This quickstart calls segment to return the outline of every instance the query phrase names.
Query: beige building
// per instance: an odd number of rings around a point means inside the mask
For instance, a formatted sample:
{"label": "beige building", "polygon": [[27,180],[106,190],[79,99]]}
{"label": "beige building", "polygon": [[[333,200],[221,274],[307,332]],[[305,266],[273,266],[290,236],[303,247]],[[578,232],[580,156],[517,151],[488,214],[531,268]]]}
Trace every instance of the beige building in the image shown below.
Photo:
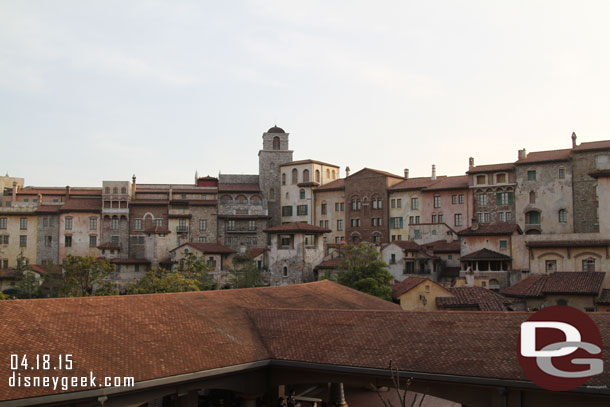
{"label": "beige building", "polygon": [[101,238],[101,209],[102,202],[100,198],[94,199],[86,198],[70,197],[59,210],[59,262],[61,263],[68,255],[79,256],[84,256],[100,257],[100,251],[98,248]]}
{"label": "beige building", "polygon": [[232,256],[236,251],[220,244],[210,243],[186,243],[171,250],[170,252],[173,268],[177,269],[179,263],[189,252],[199,258],[203,257],[206,263],[211,269],[210,275],[213,277],[216,284],[219,288],[225,284],[229,283],[229,271],[232,266]]}
{"label": "beige building", "polygon": [[302,160],[300,161],[294,161],[280,165],[281,177],[281,189],[280,193],[281,207],[281,223],[298,222],[304,222],[310,224],[314,224],[314,196],[313,189],[320,186],[339,179],[339,167],[334,165],[312,160]]}
{"label": "beige building", "polygon": [[37,254],[37,216],[36,214],[37,204],[33,203],[16,202],[12,202],[12,206],[0,208],[0,269],[13,268],[17,266],[17,258],[20,254],[27,258],[32,264],[36,262]]}
{"label": "beige building", "polygon": [[453,297],[453,295],[449,290],[427,278],[415,276],[411,276],[400,282],[396,282],[392,288],[392,296],[395,301],[399,301],[401,308],[404,310],[417,311],[438,311],[436,297]]}
{"label": "beige building", "polygon": [[331,231],[324,237],[327,243],[334,244],[338,244],[345,240],[345,183],[344,179],[338,179],[322,186],[313,189],[314,197],[314,224]]}

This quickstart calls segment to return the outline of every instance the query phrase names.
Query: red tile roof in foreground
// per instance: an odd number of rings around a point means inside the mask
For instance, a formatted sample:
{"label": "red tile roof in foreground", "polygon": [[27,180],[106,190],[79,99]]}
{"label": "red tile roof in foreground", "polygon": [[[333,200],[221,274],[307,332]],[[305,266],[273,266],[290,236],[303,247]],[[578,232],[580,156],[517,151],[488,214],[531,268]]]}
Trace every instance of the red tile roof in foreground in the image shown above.
{"label": "red tile roof in foreground", "polygon": [[313,225],[302,222],[292,222],[283,225],[269,228],[262,230],[265,232],[274,234],[283,233],[312,233],[316,234],[329,233],[332,231],[331,230]]}
{"label": "red tile roof in foreground", "polygon": [[501,293],[507,296],[525,298],[540,298],[552,294],[577,295],[586,295],[597,296],[600,292],[601,286],[605,276],[604,272],[556,272],[549,274],[535,274],[503,290]]}
{"label": "red tile roof in foreground", "polygon": [[[0,366],[10,366],[10,352],[30,355],[43,354],[73,354],[74,365],[70,376],[130,376],[135,378],[136,384],[154,379],[206,371],[214,378],[212,369],[259,361],[279,361],[316,364],[316,369],[349,367],[387,370],[388,362],[401,371],[430,374],[439,380],[450,375],[461,382],[474,385],[479,378],[512,380],[533,387],[519,366],[515,350],[521,323],[532,315],[526,312],[412,312],[399,310],[396,305],[327,281],[307,284],[238,290],[98,297],[0,301],[0,348],[12,351],[0,352]],[[62,392],[50,388],[0,386],[0,401]],[[591,313],[591,317],[598,327],[604,343],[610,343],[610,313]],[[587,381],[587,386],[606,386],[610,381],[610,370]],[[0,369],[0,382],[6,384],[12,370]],[[604,351],[602,358],[607,366],[610,362],[610,355]]]}
{"label": "red tile roof in foreground", "polygon": [[496,293],[488,289],[481,287],[457,287],[448,289],[455,297],[436,297],[436,305],[441,309],[447,309],[474,308],[483,311],[508,311],[506,305],[510,304],[511,300],[507,299]]}
{"label": "red tile roof in foreground", "polygon": [[[267,349],[249,312],[252,308],[302,308],[368,310],[400,310],[397,305],[328,281],[314,283],[277,287],[180,293],[98,297],[0,301],[0,348],[29,355],[44,354],[73,354],[74,367],[69,376],[88,376],[90,370],[97,376],[135,376],[135,382],[268,359],[273,356]],[[61,392],[45,387],[9,387],[5,385],[11,373],[10,369],[0,369],[0,401]],[[0,355],[0,365],[10,367],[10,352],[4,350]],[[294,345],[316,336],[314,325],[307,328],[311,331]]]}

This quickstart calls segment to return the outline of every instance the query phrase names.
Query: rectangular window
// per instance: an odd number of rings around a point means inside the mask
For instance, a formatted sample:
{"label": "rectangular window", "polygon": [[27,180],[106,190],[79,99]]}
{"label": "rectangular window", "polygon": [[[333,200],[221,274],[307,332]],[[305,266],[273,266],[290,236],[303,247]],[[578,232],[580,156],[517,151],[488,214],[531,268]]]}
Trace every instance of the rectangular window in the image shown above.
{"label": "rectangular window", "polygon": [[89,247],[96,247],[97,245],[97,236],[92,235],[90,236],[89,237]]}
{"label": "rectangular window", "polygon": [[396,206],[397,208],[401,208],[402,206],[402,202],[401,202],[402,200],[401,199],[397,199],[396,202]]}
{"label": "rectangular window", "polygon": [[49,247],[48,248],[52,247],[52,236],[45,236],[45,247]]}
{"label": "rectangular window", "polygon": [[96,230],[97,228],[97,218],[90,218],[90,230]]}
{"label": "rectangular window", "polygon": [[438,214],[438,223],[443,223],[443,214]]}
{"label": "rectangular window", "polygon": [[201,237],[198,237],[198,242],[201,243],[206,243],[207,241],[207,237],[203,236],[199,236]]}
{"label": "rectangular window", "polygon": [[306,205],[298,205],[297,208],[297,216],[303,216],[307,215],[308,209],[307,211],[308,206]]}
{"label": "rectangular window", "polygon": [[[163,219],[161,218],[156,218],[158,219],[154,219],[154,226],[161,227],[163,226]],[[118,227],[117,228],[118,230]]]}
{"label": "rectangular window", "polygon": [[508,247],[508,240],[499,240],[499,249],[507,249]]}
{"label": "rectangular window", "polygon": [[291,247],[291,236],[289,235],[281,235],[280,238],[280,243],[282,248],[287,248]]}
{"label": "rectangular window", "polygon": [[64,226],[65,230],[72,230],[72,218],[70,217],[66,217],[64,221]]}
{"label": "rectangular window", "polygon": [[337,231],[342,231],[343,229],[343,220],[337,220]]}
{"label": "rectangular window", "polygon": [[436,195],[435,197],[434,195],[434,208],[440,208],[441,206],[440,200],[440,196]]}
{"label": "rectangular window", "polygon": [[111,242],[116,245],[119,245],[120,241],[120,240],[119,236],[115,235],[114,235],[112,236],[111,237]]}
{"label": "rectangular window", "polygon": [[431,223],[437,223],[437,215],[435,214],[433,214],[431,218]]}
{"label": "rectangular window", "polygon": [[27,218],[20,218],[20,229],[22,230],[26,230],[27,228]]}
{"label": "rectangular window", "polygon": [[339,203],[337,203],[339,202],[335,203],[335,210],[336,212],[340,210]]}
{"label": "rectangular window", "polygon": [[559,211],[559,222],[562,223],[567,223],[568,221],[568,211],[563,209]]}
{"label": "rectangular window", "polygon": [[421,231],[418,229],[417,228],[414,232],[415,239],[420,239],[421,237]]}
{"label": "rectangular window", "polygon": [[503,212],[498,212],[498,221],[501,222],[505,222],[505,213]]}
{"label": "rectangular window", "polygon": [[313,235],[305,235],[305,247],[312,248],[310,247],[315,247],[315,236]]}
{"label": "rectangular window", "polygon": [[530,170],[527,172],[528,180],[533,181],[537,180],[536,179],[536,171],[534,170]]}
{"label": "rectangular window", "polygon": [[118,230],[119,228],[119,219],[117,217],[113,217],[111,220],[111,229],[114,230]]}
{"label": "rectangular window", "polygon": [[455,226],[462,226],[462,214],[455,214],[454,217],[454,222]]}
{"label": "rectangular window", "polygon": [[292,216],[292,211],[293,207],[291,206],[283,206],[282,209],[282,216]]}
{"label": "rectangular window", "polygon": [[142,219],[135,219],[134,226],[135,230],[142,230]]}
{"label": "rectangular window", "polygon": [[414,210],[418,210],[419,208],[419,202],[418,198],[411,198],[411,209]]}
{"label": "rectangular window", "polygon": [[497,174],[496,177],[496,182],[497,184],[506,183],[506,174]]}
{"label": "rectangular window", "polygon": [[321,213],[322,215],[326,215],[327,213],[327,205],[326,203],[322,203],[321,206]]}
{"label": "rectangular window", "polygon": [[390,228],[393,229],[399,229],[403,228],[403,218],[401,217],[394,217],[390,218]]}
{"label": "rectangular window", "polygon": [[415,224],[420,224],[420,216],[415,216]]}
{"label": "rectangular window", "polygon": [[360,227],[360,219],[351,219],[351,223],[352,227]]}
{"label": "rectangular window", "polygon": [[396,201],[395,199],[391,199],[391,208],[396,208]]}
{"label": "rectangular window", "polygon": [[589,258],[582,260],[583,273],[584,272],[594,272],[595,270],[595,259],[591,258]]}
{"label": "rectangular window", "polygon": [[560,179],[565,179],[565,169],[564,167],[560,167],[559,169],[559,173],[558,175]]}
{"label": "rectangular window", "polygon": [[8,269],[8,259],[4,259],[2,262],[3,269]]}
{"label": "rectangular window", "polygon": [[497,192],[496,195],[496,201],[497,205],[512,205],[513,201],[513,193],[511,192]]}
{"label": "rectangular window", "polygon": [[54,227],[55,219],[53,217],[49,217],[49,227]]}
{"label": "rectangular window", "polygon": [[47,217],[43,217],[42,219],[43,227],[48,227],[48,219]]}
{"label": "rectangular window", "polygon": [[484,223],[489,223],[490,221],[490,214],[488,213],[484,213],[483,220]]}
{"label": "rectangular window", "polygon": [[205,219],[200,219],[199,222],[199,229],[200,231],[204,231],[207,230],[207,220]]}
{"label": "rectangular window", "polygon": [[415,263],[412,261],[410,261],[405,263],[405,267],[404,274],[413,274],[415,271]]}
{"label": "rectangular window", "polygon": [[452,195],[452,204],[457,204],[458,202],[458,195]]}
{"label": "rectangular window", "polygon": [[10,207],[11,205],[11,201],[6,201],[5,204],[6,207]]}
{"label": "rectangular window", "polygon": [[5,245],[9,244],[9,235],[1,235],[0,238],[0,244],[4,244]]}
{"label": "rectangular window", "polygon": [[464,202],[464,194],[459,194],[458,199],[459,204],[463,204]]}
{"label": "rectangular window", "polygon": [[7,218],[0,218],[0,229],[7,229]]}
{"label": "rectangular window", "polygon": [[256,231],[257,227],[256,226],[256,221],[254,220],[249,220],[248,225],[248,231]]}
{"label": "rectangular window", "polygon": [[27,236],[25,235],[20,235],[20,247],[27,247]]}
{"label": "rectangular window", "polygon": [[512,217],[511,216],[511,212],[505,212],[505,220],[506,222],[510,222]]}
{"label": "rectangular window", "polygon": [[326,220],[324,222],[324,228],[328,229],[329,227],[329,222],[330,221]]}
{"label": "rectangular window", "polygon": [[65,247],[72,247],[72,236],[65,236]]}
{"label": "rectangular window", "polygon": [[226,226],[228,231],[234,231],[235,229],[235,220],[228,220]]}
{"label": "rectangular window", "polygon": [[479,206],[487,206],[488,202],[488,198],[486,193],[485,195],[484,193],[482,194],[477,194]]}

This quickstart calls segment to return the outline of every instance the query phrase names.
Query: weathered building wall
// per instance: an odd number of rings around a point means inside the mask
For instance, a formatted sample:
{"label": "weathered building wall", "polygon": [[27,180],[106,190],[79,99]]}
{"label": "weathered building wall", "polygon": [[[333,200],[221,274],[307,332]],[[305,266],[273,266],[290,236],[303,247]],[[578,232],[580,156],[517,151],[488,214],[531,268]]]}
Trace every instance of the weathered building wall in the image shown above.
{"label": "weathered building wall", "polygon": [[400,305],[403,310],[422,311],[437,311],[436,298],[439,297],[455,297],[452,293],[437,284],[432,282],[424,281],[424,282],[400,296]]}
{"label": "weathered building wall", "polygon": [[[263,134],[263,149],[259,151],[259,180],[261,190],[266,202],[269,215],[271,214],[270,225],[275,226],[281,224],[281,214],[280,210],[281,202],[280,196],[281,186],[280,165],[293,161],[293,151],[288,149],[289,134],[278,128],[271,128],[268,132]],[[274,139],[278,141],[274,146]]]}
{"label": "weathered building wall", "polygon": [[[7,208],[0,208],[0,219],[6,219],[6,229],[0,229],[0,236],[9,236],[9,240],[8,244],[0,243],[0,266],[4,266],[4,260],[8,260],[8,267],[13,268],[17,266],[17,257],[21,254],[28,259],[30,263],[35,263],[37,259],[37,240],[38,236],[37,227],[37,217],[35,213],[36,206],[31,204],[23,204],[17,205]],[[26,227],[21,229],[21,219],[25,219]],[[21,236],[25,237],[25,246],[21,246]]]}
{"label": "weathered building wall", "polygon": [[588,174],[596,169],[596,162],[597,156],[604,155],[608,155],[608,152],[592,151],[585,151],[579,152],[573,151],[571,156],[573,168],[573,180],[572,184],[574,196],[573,202],[574,208],[574,232],[581,233],[592,233],[599,232],[599,225],[598,214],[599,202],[597,196],[597,180]]}
{"label": "weathered building wall", "polygon": [[58,256],[59,252],[59,215],[50,213],[38,214],[37,249],[35,262],[38,264],[58,264],[59,260]]}
{"label": "weathered building wall", "polygon": [[[314,190],[314,202],[315,206],[314,215],[314,224],[331,230],[331,232],[325,235],[328,243],[339,243],[345,240],[346,221],[345,214],[346,206],[344,190],[319,191]],[[326,213],[322,215],[322,206],[326,204]]]}
{"label": "weathered building wall", "polygon": [[[87,257],[85,256],[99,257],[100,253],[98,247],[101,234],[100,217],[100,213],[90,212],[66,212],[59,215],[59,260],[60,264],[68,255]],[[96,245],[92,247],[90,244],[90,236],[96,236]],[[68,217],[72,219],[72,229],[66,229],[67,221]],[[90,227],[90,219],[95,219],[96,226],[94,229]],[[67,246],[66,241],[67,236],[71,236],[71,246]]]}
{"label": "weathered building wall", "polygon": [[[271,285],[279,285],[294,284],[313,281],[315,280],[313,270],[324,258],[324,250],[322,240],[322,236],[315,236],[315,243],[309,247],[305,247],[305,234],[298,233],[294,234],[286,233],[293,236],[293,246],[290,248],[282,248],[279,244],[279,239],[282,234],[275,234],[271,235],[271,243],[269,255],[269,261],[270,281]],[[288,274],[284,275],[283,270],[285,266]]]}

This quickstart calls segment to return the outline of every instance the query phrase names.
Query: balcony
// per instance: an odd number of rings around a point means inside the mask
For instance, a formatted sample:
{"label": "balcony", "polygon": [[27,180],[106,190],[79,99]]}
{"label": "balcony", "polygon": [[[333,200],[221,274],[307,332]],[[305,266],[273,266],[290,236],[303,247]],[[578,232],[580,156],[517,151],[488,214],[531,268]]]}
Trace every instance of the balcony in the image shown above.
{"label": "balcony", "polygon": [[187,226],[177,226],[176,228],[176,232],[179,233],[188,233],[189,229],[189,227]]}
{"label": "balcony", "polygon": [[255,233],[257,232],[257,228],[256,226],[252,227],[248,226],[236,226],[232,227],[228,226],[224,230],[228,233]]}

